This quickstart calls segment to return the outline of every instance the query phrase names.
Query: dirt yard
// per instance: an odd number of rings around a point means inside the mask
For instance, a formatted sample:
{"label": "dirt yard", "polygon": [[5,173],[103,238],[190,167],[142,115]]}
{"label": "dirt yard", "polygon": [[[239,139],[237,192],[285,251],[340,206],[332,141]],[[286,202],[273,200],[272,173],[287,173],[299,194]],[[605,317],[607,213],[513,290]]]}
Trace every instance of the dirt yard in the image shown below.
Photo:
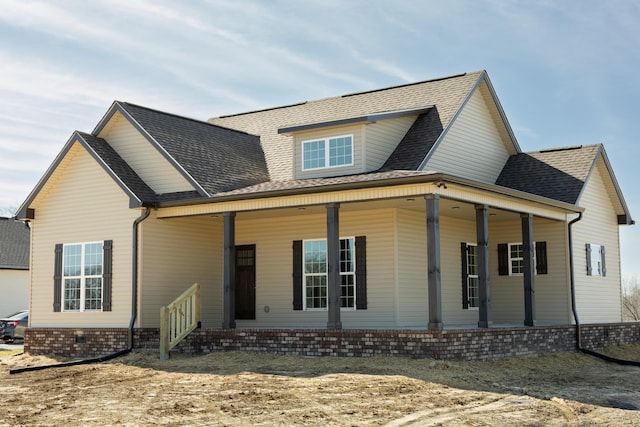
{"label": "dirt yard", "polygon": [[[640,408],[640,367],[611,364],[589,356],[567,353],[539,357],[471,363],[398,358],[307,358],[234,352],[195,356],[173,355],[170,361],[160,361],[157,354],[135,353],[104,363],[9,374],[10,369],[59,362],[50,358],[0,353],[0,400],[2,407],[0,426],[101,426],[105,425],[222,426],[298,425],[315,426],[442,426],[640,426],[640,411],[615,407]],[[631,360],[640,360],[640,345],[610,348],[608,354]]]}

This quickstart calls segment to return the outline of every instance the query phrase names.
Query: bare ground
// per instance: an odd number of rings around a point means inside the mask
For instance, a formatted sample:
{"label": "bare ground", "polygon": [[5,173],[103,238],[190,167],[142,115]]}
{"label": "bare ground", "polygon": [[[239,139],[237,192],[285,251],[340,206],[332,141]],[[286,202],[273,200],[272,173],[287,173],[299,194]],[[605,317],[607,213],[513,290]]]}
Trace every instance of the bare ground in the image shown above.
{"label": "bare ground", "polygon": [[[640,408],[640,367],[612,364],[586,355],[564,353],[531,358],[516,358],[483,362],[456,362],[386,357],[368,358],[308,358],[236,352],[211,354],[202,356],[173,355],[170,361],[160,361],[157,354],[136,352],[104,363],[42,370],[9,375],[9,369],[55,363],[61,360],[38,356],[0,354],[0,400],[2,407],[0,426],[44,426],[161,425],[165,426],[204,425],[221,426],[225,425],[386,426],[640,426],[640,411],[615,407]],[[631,360],[640,360],[639,345],[608,348],[608,354]]]}

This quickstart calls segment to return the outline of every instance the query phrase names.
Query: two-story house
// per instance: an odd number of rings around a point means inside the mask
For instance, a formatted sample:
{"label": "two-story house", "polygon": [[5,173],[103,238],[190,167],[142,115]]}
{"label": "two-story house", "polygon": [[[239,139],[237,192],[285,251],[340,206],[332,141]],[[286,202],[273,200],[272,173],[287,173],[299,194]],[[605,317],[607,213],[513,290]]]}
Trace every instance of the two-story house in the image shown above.
{"label": "two-story house", "polygon": [[[472,335],[486,344],[476,355],[507,354],[537,345],[541,335],[554,351],[572,340],[575,322],[618,325],[622,318],[618,227],[633,223],[603,146],[588,145],[525,153],[520,148],[486,72],[482,71],[199,121],[116,100],[91,133],[75,132],[19,210],[18,216],[32,225],[31,314],[26,349],[33,352],[88,354],[130,347],[157,347],[162,309],[195,282],[200,285],[201,329],[188,336],[183,350],[249,349],[304,354],[409,354],[459,357],[474,346],[450,343]],[[517,345],[513,337],[526,337]]]}

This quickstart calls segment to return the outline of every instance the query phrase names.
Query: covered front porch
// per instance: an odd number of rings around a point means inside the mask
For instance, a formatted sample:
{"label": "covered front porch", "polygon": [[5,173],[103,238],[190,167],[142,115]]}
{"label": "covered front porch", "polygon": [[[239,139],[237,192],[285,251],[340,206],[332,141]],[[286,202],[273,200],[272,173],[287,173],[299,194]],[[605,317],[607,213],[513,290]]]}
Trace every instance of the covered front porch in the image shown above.
{"label": "covered front porch", "polygon": [[[572,324],[569,278],[567,218],[573,212],[566,206],[474,189],[451,183],[435,183],[377,189],[375,196],[342,192],[325,198],[315,194],[311,201],[303,197],[260,200],[260,208],[248,209],[247,202],[160,208],[143,226],[143,256],[168,262],[144,266],[141,275],[141,328],[158,328],[159,310],[195,281],[202,285],[202,325],[203,329],[424,330],[436,331],[513,326],[564,325]],[[323,242],[322,261],[327,267],[317,272],[305,256],[318,255],[318,251],[310,252],[305,242]],[[163,237],[172,243],[171,248],[156,244]],[[180,275],[167,266],[180,266]],[[301,249],[303,258],[296,258],[296,251]],[[182,288],[175,287],[179,276]],[[326,297],[326,305],[317,302]],[[543,262],[544,270],[535,269]]]}

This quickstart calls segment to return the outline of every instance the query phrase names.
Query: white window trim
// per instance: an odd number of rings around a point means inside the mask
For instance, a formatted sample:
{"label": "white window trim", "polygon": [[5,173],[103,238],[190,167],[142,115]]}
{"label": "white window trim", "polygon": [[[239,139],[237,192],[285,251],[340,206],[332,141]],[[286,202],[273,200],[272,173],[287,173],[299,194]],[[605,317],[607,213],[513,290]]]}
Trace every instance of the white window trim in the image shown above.
{"label": "white window trim", "polygon": [[[309,139],[301,141],[301,167],[302,171],[309,171],[353,166],[354,164],[355,151],[354,142],[354,134],[346,134],[344,135],[338,135]],[[345,138],[350,136],[351,140],[351,162],[343,164],[332,166],[329,165],[330,161],[330,140],[334,139]],[[325,165],[323,166],[312,168],[305,168],[304,147],[306,143],[324,141]]]}
{"label": "white window trim", "polygon": [[[328,268],[325,269],[325,273],[306,273],[305,270],[306,261],[305,257],[306,255],[305,246],[307,242],[324,241],[326,242],[326,239],[307,239],[302,241],[302,281],[303,279],[302,288],[303,310],[306,311],[317,311],[326,312],[328,309],[328,300],[326,308],[312,308],[307,307],[307,295],[306,277],[311,276],[327,276],[328,272]],[[353,270],[352,272],[344,272],[340,271],[340,276],[353,275],[353,288],[354,293],[353,298],[353,307],[340,307],[340,311],[356,311],[356,294],[357,290],[356,281],[355,241],[355,236],[350,236],[346,237],[340,237],[339,240],[352,240],[354,249]],[[327,300],[328,298],[328,289],[327,291]],[[327,279],[327,287],[328,285],[328,277]]]}
{"label": "white window trim", "polygon": [[[523,276],[525,273],[513,273],[513,267],[512,260],[517,260],[521,259],[524,266],[524,246],[523,248],[523,254],[522,258],[512,258],[511,253],[511,247],[514,246],[519,245],[523,246],[523,242],[509,243],[507,248],[508,254],[508,258],[509,276]],[[537,275],[536,260],[536,242],[533,242],[533,257],[534,271],[534,275]]]}
{"label": "white window trim", "polygon": [[590,254],[591,260],[590,258],[591,268],[591,276],[599,277],[603,277],[602,246],[604,245],[590,243],[590,248],[591,250]]}
{"label": "white window trim", "polygon": [[[467,280],[467,300],[470,302],[466,310],[475,311],[479,310],[479,306],[471,306],[471,299],[469,293],[471,288],[469,279],[474,278],[479,280],[479,274],[469,274],[469,258],[470,254],[467,250],[467,270],[466,274]],[[477,247],[477,243],[466,243],[468,248],[471,247]],[[476,262],[478,257],[477,248],[476,250]],[[479,282],[477,287],[479,292]],[[477,264],[475,268],[478,268]]]}
{"label": "white window trim", "polygon": [[[101,312],[104,295],[104,256],[103,241],[91,241],[87,242],[80,242],[63,244],[62,269],[62,291],[61,311],[69,313],[92,312]],[[99,244],[101,249],[101,261],[102,273],[99,275],[85,275],[84,272],[86,245]],[[101,278],[101,298],[100,309],[86,309],[86,278]],[[77,246],[81,245],[81,251],[80,276],[65,276],[65,255],[67,247],[72,246]],[[65,309],[66,295],[66,280],[78,278],[80,279],[80,308],[77,310],[73,310]]]}

